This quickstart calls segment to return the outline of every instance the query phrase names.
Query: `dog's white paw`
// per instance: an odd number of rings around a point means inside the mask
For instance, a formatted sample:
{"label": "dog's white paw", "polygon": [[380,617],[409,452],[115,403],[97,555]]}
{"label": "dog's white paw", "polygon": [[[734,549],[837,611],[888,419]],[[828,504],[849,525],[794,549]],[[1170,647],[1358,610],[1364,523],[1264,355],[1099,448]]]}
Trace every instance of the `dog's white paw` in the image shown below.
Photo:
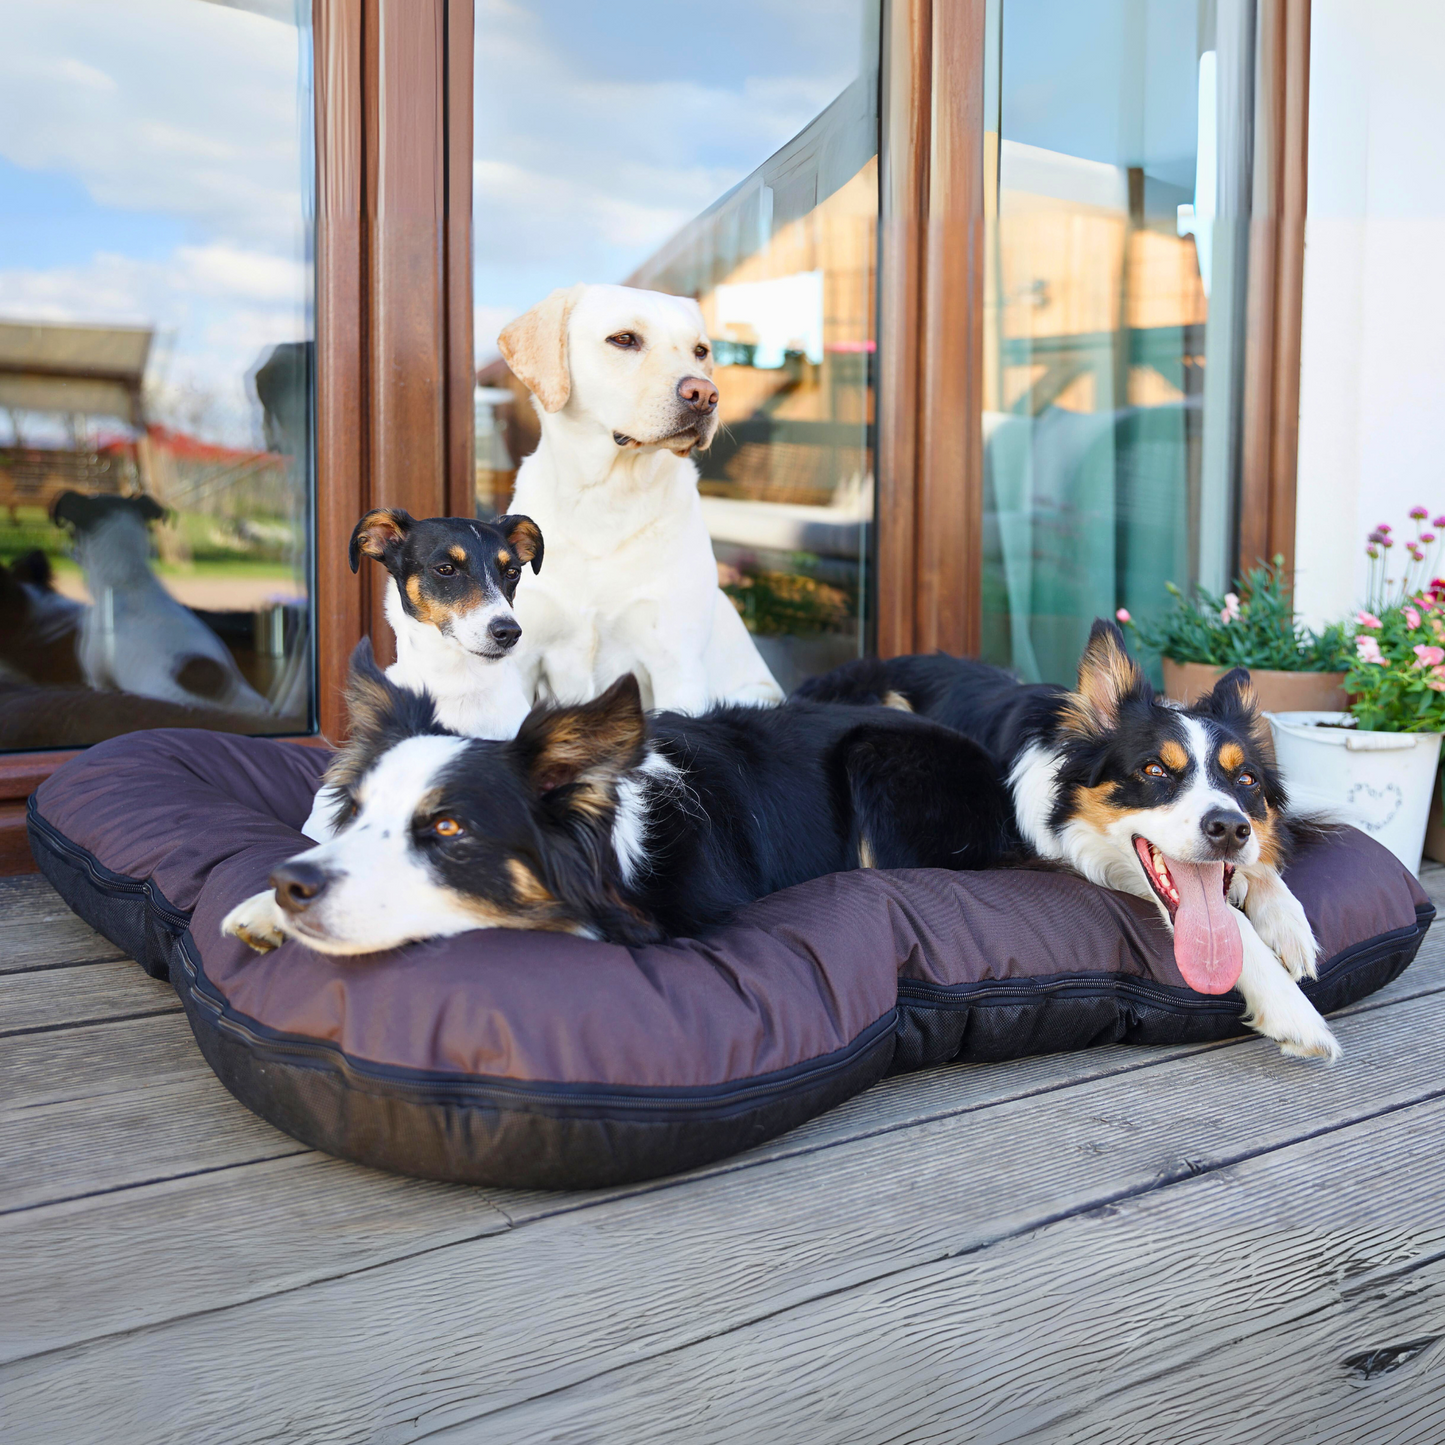
{"label": "dog's white paw", "polygon": [[1317,977],[1319,946],[1301,904],[1273,871],[1268,875],[1252,879],[1244,905],[1244,909],[1260,938],[1281,963],[1292,980]]}
{"label": "dog's white paw", "polygon": [[271,889],[254,895],[232,909],[223,920],[221,926],[221,933],[237,937],[257,952],[269,952],[285,941],[283,922],[284,917]]}
{"label": "dog's white paw", "polygon": [[1245,1021],[1259,1033],[1276,1041],[1286,1056],[1304,1059],[1322,1059],[1333,1063],[1341,1057],[1341,1049],[1329,1026],[1303,995],[1292,988],[1293,998],[1282,995],[1271,999],[1265,1007],[1256,1009]]}

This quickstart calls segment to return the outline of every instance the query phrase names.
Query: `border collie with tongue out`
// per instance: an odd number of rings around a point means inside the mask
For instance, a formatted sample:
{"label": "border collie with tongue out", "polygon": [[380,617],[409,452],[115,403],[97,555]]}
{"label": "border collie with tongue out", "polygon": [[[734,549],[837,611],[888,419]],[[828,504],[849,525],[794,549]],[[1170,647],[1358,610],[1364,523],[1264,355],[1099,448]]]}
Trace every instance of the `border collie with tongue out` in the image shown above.
{"label": "border collie with tongue out", "polygon": [[1188,709],[1156,697],[1113,623],[1100,619],[1093,627],[1074,692],[1050,684],[1022,685],[998,667],[939,654],[855,662],[803,685],[797,695],[818,701],[885,702],[945,723],[982,744],[1008,775],[1020,833],[1041,856],[1066,862],[1094,883],[1153,900],[1173,929],[1175,960],[1188,987],[1208,995],[1238,989],[1249,1007],[1248,1023],[1293,1056],[1337,1059],[1340,1049],[1327,1025],[1296,984],[1315,975],[1318,947],[1302,907],[1279,876],[1294,843],[1310,825],[1290,816],[1269,733],[1243,669],[1235,669]]}

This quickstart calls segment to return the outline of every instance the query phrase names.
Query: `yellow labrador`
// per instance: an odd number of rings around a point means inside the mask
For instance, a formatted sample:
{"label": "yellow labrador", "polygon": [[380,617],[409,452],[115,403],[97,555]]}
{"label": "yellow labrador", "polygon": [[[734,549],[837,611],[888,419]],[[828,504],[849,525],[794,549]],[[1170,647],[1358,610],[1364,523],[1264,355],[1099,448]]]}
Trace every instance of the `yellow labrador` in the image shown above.
{"label": "yellow labrador", "polygon": [[783,696],[731,603],[717,586],[716,567],[699,500],[692,450],[709,446],[718,424],[712,348],[695,301],[616,285],[580,285],[556,291],[501,332],[499,347],[513,372],[531,389],[541,422],[541,444],[519,469],[511,510],[533,518],[547,539],[547,570],[518,594],[514,608],[523,631],[518,657],[537,695],[567,702],[588,702],[629,671],[638,677],[647,707],[698,713],[714,702],[774,703]]}

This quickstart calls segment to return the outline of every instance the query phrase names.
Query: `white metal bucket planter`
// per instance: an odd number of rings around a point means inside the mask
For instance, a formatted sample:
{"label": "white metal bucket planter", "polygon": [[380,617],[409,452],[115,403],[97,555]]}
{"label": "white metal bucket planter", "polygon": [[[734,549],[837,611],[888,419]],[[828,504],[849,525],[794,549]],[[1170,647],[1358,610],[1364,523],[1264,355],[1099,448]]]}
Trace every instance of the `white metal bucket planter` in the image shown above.
{"label": "white metal bucket planter", "polygon": [[1442,740],[1442,734],[1356,731],[1351,714],[1330,712],[1269,713],[1278,759],[1293,805],[1304,811],[1319,811],[1365,830],[1412,870],[1418,872]]}

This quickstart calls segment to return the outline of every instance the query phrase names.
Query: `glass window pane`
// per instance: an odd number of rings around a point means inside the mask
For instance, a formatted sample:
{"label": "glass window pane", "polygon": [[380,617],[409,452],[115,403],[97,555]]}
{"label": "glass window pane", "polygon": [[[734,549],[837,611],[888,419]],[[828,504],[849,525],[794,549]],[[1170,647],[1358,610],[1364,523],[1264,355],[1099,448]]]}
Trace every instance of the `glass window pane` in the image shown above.
{"label": "glass window pane", "polygon": [[265,735],[309,731],[312,708],[309,578],[312,455],[310,7],[304,0],[128,0],[0,0],[0,422],[0,748],[71,747],[144,726],[196,725]]}
{"label": "glass window pane", "polygon": [[747,0],[708,14],[708,37],[679,68],[676,36],[651,3],[594,4],[589,0],[481,0],[477,7],[475,196],[478,510],[488,515],[506,508],[517,464],[537,445],[538,428],[526,392],[496,355],[499,329],[559,286],[609,281],[697,298],[715,345],[723,429],[699,463],[701,494],[722,581],[783,688],[863,651],[873,499],[872,453],[875,263],[878,205],[877,0]]}
{"label": "glass window pane", "polygon": [[990,208],[986,325],[984,652],[1029,680],[1071,681],[1092,620],[1124,608],[1144,618],[1168,604],[1167,582],[1224,590],[1232,567],[1248,197],[1253,7],[1244,0],[996,0],[991,9],[989,105],[997,170]]}

